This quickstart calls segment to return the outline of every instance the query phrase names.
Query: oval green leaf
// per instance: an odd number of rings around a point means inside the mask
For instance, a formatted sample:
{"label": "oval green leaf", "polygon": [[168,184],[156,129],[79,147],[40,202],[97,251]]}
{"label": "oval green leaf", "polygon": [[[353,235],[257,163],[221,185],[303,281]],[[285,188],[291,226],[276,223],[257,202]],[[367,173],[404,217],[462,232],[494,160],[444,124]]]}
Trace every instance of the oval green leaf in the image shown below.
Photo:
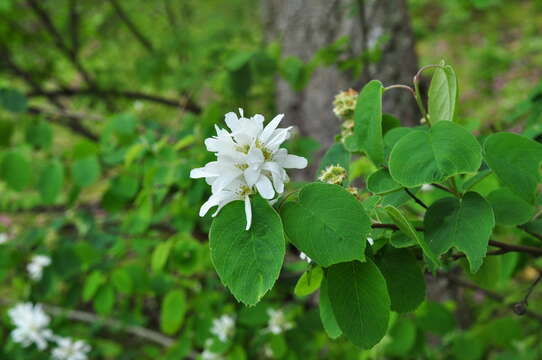
{"label": "oval green leaf", "polygon": [[326,267],[341,262],[356,260],[363,260],[366,243],[366,237],[370,230],[370,221],[364,210],[363,206],[346,190],[340,186],[321,183],[311,183],[302,188],[299,194],[299,201],[285,203],[281,210],[281,214],[286,233],[290,241],[300,250],[304,252],[319,265]]}
{"label": "oval green leaf", "polygon": [[255,305],[267,291],[272,288],[279,275],[285,253],[285,241],[283,229],[280,217],[267,201],[259,197],[254,197],[252,201],[252,225],[249,230],[245,230],[246,223],[244,205],[242,201],[235,201],[225,206],[214,220],[210,232],[210,241],[211,257],[215,268],[221,280],[230,290],[236,299],[248,305]]}
{"label": "oval green leaf", "polygon": [[379,342],[386,333],[390,314],[390,300],[385,280],[378,268],[370,259],[363,263],[356,261],[337,264],[328,269],[328,291],[334,315],[341,330],[352,343],[363,348],[370,348]]}

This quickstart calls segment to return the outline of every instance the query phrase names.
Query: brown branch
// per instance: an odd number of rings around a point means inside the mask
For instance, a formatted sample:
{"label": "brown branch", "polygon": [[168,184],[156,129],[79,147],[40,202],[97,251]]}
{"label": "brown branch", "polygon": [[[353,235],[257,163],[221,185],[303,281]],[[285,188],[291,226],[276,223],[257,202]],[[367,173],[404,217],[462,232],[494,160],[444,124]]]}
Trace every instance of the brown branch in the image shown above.
{"label": "brown branch", "polygon": [[33,91],[28,94],[29,97],[47,96],[62,97],[85,96],[100,97],[104,98],[109,97],[122,98],[134,100],[140,100],[152,102],[163,105],[182,109],[182,110],[198,114],[201,112],[201,108],[190,99],[181,99],[177,100],[160,96],[136,91],[130,91],[110,89],[82,88],[65,88],[52,91]]}
{"label": "brown branch", "polygon": [[[32,114],[38,115],[42,115],[48,120],[54,123],[61,125],[70,129],[76,133],[90,140],[95,142],[99,140],[98,136],[84,126],[81,122],[81,116],[64,112],[59,112],[55,113],[35,106],[28,107],[28,112]],[[70,120],[68,121],[62,121],[64,120]]]}
{"label": "brown branch", "polygon": [[71,45],[74,53],[78,53],[80,45],[79,40],[79,25],[80,15],[77,9],[77,0],[69,0],[69,24],[71,39]]}
{"label": "brown branch", "polygon": [[[479,292],[488,298],[501,303],[505,301],[505,297],[499,294],[489,290],[480,287],[476,285],[463,280],[453,275],[439,271],[438,275],[447,279],[451,282],[464,288]],[[542,322],[542,314],[537,313],[527,309],[525,309],[525,314],[538,321]],[[507,306],[515,312],[516,312],[516,304],[510,304]]]}
{"label": "brown branch", "polygon": [[517,228],[521,229],[521,230],[530,235],[541,241],[542,241],[542,235],[534,232],[520,225],[521,226],[517,226]]}
{"label": "brown branch", "polygon": [[65,317],[72,320],[89,323],[95,325],[100,325],[114,329],[118,329],[138,337],[158,344],[167,348],[173,346],[175,342],[175,340],[160,333],[143,327],[128,325],[118,320],[107,318],[90,313],[78,310],[70,310],[55,306],[43,304],[43,309],[50,314],[54,316]]}
{"label": "brown branch", "polygon": [[68,46],[64,41],[61,35],[46,10],[40,6],[38,0],[26,0],[26,2],[40,20],[43,25],[52,37],[55,44],[58,49],[65,54],[72,64],[81,75],[87,84],[92,87],[96,87],[95,83],[91,77],[84,68],[77,55],[76,51]]}
{"label": "brown branch", "polygon": [[404,189],[407,194],[419,205],[425,209],[428,209],[428,206],[420,199],[413,193],[407,188],[405,187]]}
{"label": "brown branch", "polygon": [[110,3],[119,17],[125,24],[131,32],[136,38],[149,52],[153,52],[154,48],[151,42],[148,40],[131,20],[121,7],[117,0],[109,0]]}
{"label": "brown branch", "polygon": [[450,193],[456,195],[452,190],[440,184],[436,183],[432,183],[431,185],[439,189]]}

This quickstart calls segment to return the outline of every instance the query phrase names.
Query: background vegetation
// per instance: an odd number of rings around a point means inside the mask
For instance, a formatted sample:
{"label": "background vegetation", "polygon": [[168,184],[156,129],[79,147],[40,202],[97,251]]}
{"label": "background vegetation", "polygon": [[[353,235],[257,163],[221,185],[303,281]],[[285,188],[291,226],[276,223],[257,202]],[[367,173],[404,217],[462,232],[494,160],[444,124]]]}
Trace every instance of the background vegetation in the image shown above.
{"label": "background vegetation", "polygon": [[[211,159],[203,144],[226,113],[242,106],[246,112],[274,116],[276,77],[284,78],[294,89],[303,89],[315,67],[337,65],[341,44],[329,44],[307,64],[294,57],[282,57],[279,43],[265,43],[258,2],[245,0],[153,1],[1,0],[0,9],[0,228],[6,239],[0,246],[0,359],[47,359],[51,355],[33,347],[23,348],[9,339],[12,325],[5,310],[20,301],[40,302],[53,314],[54,333],[86,340],[92,347],[90,359],[169,359],[198,358],[205,349],[229,359],[367,359],[374,358],[483,359],[541,359],[541,323],[532,317],[518,317],[504,304],[519,301],[542,267],[531,255],[513,251],[487,260],[478,274],[469,278],[461,277],[460,268],[449,277],[435,277],[426,302],[412,315],[394,319],[390,333],[374,350],[362,351],[342,338],[330,340],[322,328],[314,295],[298,296],[293,291],[300,274],[309,266],[290,248],[277,287],[254,308],[240,306],[221,284],[210,262],[207,240],[211,217],[199,218],[196,211],[209,194],[206,183],[189,179],[189,171]],[[445,59],[455,67],[460,83],[459,121],[482,136],[496,129],[513,129],[539,140],[542,133],[542,37],[542,4],[537,1],[471,0],[411,0],[409,4],[421,65]],[[226,313],[235,318],[235,332],[224,342],[211,332],[213,321]],[[540,240],[518,229],[503,226],[499,235],[505,240],[540,248]],[[48,255],[52,260],[39,281],[30,280],[25,268],[35,254]],[[289,144],[293,152],[316,161],[317,142],[300,135]],[[276,334],[269,331],[269,309],[281,310],[292,328]],[[531,296],[528,308],[542,314],[542,293],[539,286]],[[362,158],[351,172],[365,178],[372,169]],[[491,177],[478,185],[480,193],[488,194],[495,186]],[[427,203],[440,198],[436,192],[421,194]],[[343,68],[356,70],[355,58]]]}

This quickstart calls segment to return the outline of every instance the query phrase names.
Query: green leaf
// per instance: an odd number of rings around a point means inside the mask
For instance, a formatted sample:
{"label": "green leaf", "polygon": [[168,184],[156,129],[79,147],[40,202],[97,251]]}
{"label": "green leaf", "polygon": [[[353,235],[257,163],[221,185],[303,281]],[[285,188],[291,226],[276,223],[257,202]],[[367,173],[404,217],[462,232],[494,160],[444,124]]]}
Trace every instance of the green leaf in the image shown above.
{"label": "green leaf", "polygon": [[101,172],[101,167],[97,157],[95,156],[89,156],[87,157],[81,158],[73,162],[71,169],[72,178],[75,184],[80,187],[85,187],[89,186],[93,184],[99,179]]}
{"label": "green leaf", "polygon": [[0,91],[0,106],[9,111],[12,112],[18,113],[26,111],[27,107],[27,101],[26,97],[22,93],[17,90],[9,88],[2,88]]}
{"label": "green leaf", "polygon": [[529,221],[532,216],[534,215],[536,208],[517,195],[507,188],[500,188],[490,193],[487,198],[493,209],[495,215],[495,219],[498,224],[512,226],[523,224]]}
{"label": "green leaf", "polygon": [[92,299],[101,285],[105,283],[106,279],[102,272],[98,271],[93,271],[86,279],[82,295],[83,301],[88,301]]}
{"label": "green leaf", "polygon": [[340,186],[321,183],[312,183],[303,187],[299,194],[299,201],[285,203],[281,210],[281,214],[288,239],[300,250],[304,252],[319,265],[326,267],[341,262],[356,260],[364,260],[365,255],[366,237],[370,230],[370,221],[361,204],[346,190]]}
{"label": "green leaf", "polygon": [[129,295],[132,291],[133,287],[133,282],[131,277],[128,271],[123,268],[113,270],[111,277],[112,283],[118,292]]}
{"label": "green leaf", "polygon": [[392,178],[387,169],[380,169],[369,176],[367,180],[367,189],[371,192],[375,194],[384,194],[399,190],[403,187],[399,184]]}
{"label": "green leaf", "polygon": [[328,291],[334,315],[341,330],[352,343],[363,348],[370,348],[380,341],[387,331],[390,312],[390,301],[385,280],[378,268],[369,258],[364,264],[356,261],[334,265],[328,269]]}
{"label": "green leaf", "polygon": [[376,165],[380,165],[384,163],[384,144],[382,130],[382,101],[383,87],[380,81],[372,80],[365,85],[358,96],[354,113],[354,134],[349,137],[345,140],[345,145],[348,150],[353,151],[365,151],[371,160]]}
{"label": "green leaf", "polygon": [[415,229],[399,210],[393,206],[389,205],[384,208],[393,221],[398,227],[400,231],[413,240],[421,247],[424,254],[432,263],[433,266],[436,267],[440,266],[439,261],[434,253],[427,243],[424,238],[420,237]]}
{"label": "green leaf", "polygon": [[173,241],[169,240],[157,245],[154,250],[152,254],[151,261],[151,267],[154,272],[157,272],[162,270],[167,261],[173,245]]}
{"label": "green leaf", "polygon": [[489,203],[480,195],[474,192],[467,192],[462,199],[447,197],[439,200],[432,204],[427,211],[424,220],[425,238],[434,252],[439,255],[445,253],[453,246],[465,253],[469,262],[471,272],[476,272],[482,263],[487,251],[488,242],[495,224],[493,211]]}
{"label": "green leaf", "polygon": [[454,175],[465,173],[475,172],[479,169],[482,159],[481,148],[475,137],[458,124],[447,121],[437,122],[429,131],[416,130],[402,137],[395,145],[391,151],[389,165],[390,173],[394,180],[406,187],[412,187],[435,182],[441,182]]}
{"label": "green leaf", "polygon": [[56,199],[62,190],[64,183],[64,168],[62,164],[59,160],[55,159],[49,162],[43,170],[39,179],[38,185],[38,189],[40,193],[42,200],[45,204],[50,204],[54,203]]}
{"label": "green leaf", "polygon": [[113,287],[108,284],[101,287],[96,294],[93,301],[93,306],[96,312],[101,315],[106,315],[110,314],[114,306],[115,302],[115,296]]}
{"label": "green leaf", "polygon": [[29,125],[26,129],[25,137],[27,142],[37,148],[47,148],[52,144],[53,134],[51,126],[45,121],[39,121]]}
{"label": "green leaf", "polygon": [[415,256],[411,254],[408,250],[398,249],[388,247],[379,252],[375,261],[386,281],[391,303],[391,310],[401,313],[413,311],[425,300],[425,280],[421,269]]}
{"label": "green leaf", "polygon": [[457,95],[457,81],[455,73],[450,64],[436,69],[433,75],[428,93],[428,104],[429,120],[431,124],[435,124],[440,121],[453,121],[455,106]]}
{"label": "green leaf", "polygon": [[249,305],[255,305],[267,291],[272,288],[279,275],[285,253],[285,241],[281,219],[274,209],[262,197],[253,197],[252,202],[252,224],[249,230],[245,230],[246,224],[244,205],[242,201],[235,201],[225,206],[213,221],[210,232],[210,239],[211,257],[216,270],[221,280],[238,300]]}
{"label": "green leaf", "polygon": [[542,160],[542,144],[516,134],[508,133],[497,133],[488,136],[484,143],[484,151],[485,159],[490,168],[494,171],[501,183],[525,200],[530,203],[534,203],[537,185],[541,180],[539,171]]}
{"label": "green leaf", "polygon": [[415,343],[416,337],[416,328],[410,319],[404,318],[399,318],[395,323],[387,335],[392,339],[385,345],[385,351],[386,355],[401,358],[411,350]]}
{"label": "green leaf", "polygon": [[171,335],[180,329],[183,322],[187,306],[184,292],[180,290],[171,290],[165,296],[162,303],[160,317],[160,330],[166,334]]}
{"label": "green leaf", "polygon": [[321,161],[318,169],[316,173],[318,177],[324,169],[332,165],[339,165],[348,171],[350,163],[351,154],[347,151],[342,143],[335,143],[327,150],[323,157]]}
{"label": "green leaf", "polygon": [[20,151],[14,150],[5,154],[0,167],[0,171],[2,178],[10,188],[16,191],[22,191],[30,184],[32,177],[32,171],[30,163],[24,155]]}
{"label": "green leaf", "polygon": [[342,331],[337,323],[331,304],[328,292],[327,277],[323,277],[320,287],[319,308],[320,318],[325,331],[330,338],[334,339],[342,335]]}
{"label": "green leaf", "polygon": [[320,286],[323,276],[323,271],[321,267],[317,266],[318,267],[313,267],[304,272],[297,282],[294,291],[295,295],[301,297],[306,296],[312,293],[317,290]]}
{"label": "green leaf", "polygon": [[431,301],[426,301],[420,306],[416,312],[416,322],[418,327],[426,331],[440,335],[443,335],[455,329],[455,321],[454,316],[450,310],[440,303]]}

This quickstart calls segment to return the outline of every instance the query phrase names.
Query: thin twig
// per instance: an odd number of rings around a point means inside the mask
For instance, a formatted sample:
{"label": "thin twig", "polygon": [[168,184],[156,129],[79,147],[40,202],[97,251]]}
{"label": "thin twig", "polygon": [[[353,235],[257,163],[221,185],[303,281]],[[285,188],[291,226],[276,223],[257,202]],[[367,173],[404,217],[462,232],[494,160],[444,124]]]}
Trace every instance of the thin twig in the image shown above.
{"label": "thin twig", "polygon": [[425,209],[428,209],[428,206],[420,199],[413,193],[407,188],[405,187],[404,189],[405,191],[414,201]]}
{"label": "thin twig", "polygon": [[[35,106],[31,106],[27,108],[29,113],[38,115],[42,115],[50,121],[69,128],[76,133],[92,141],[98,141],[98,136],[88,129],[80,122],[81,118],[80,116],[72,114],[59,112],[60,113],[54,113],[44,109]],[[63,119],[70,120],[68,121],[63,121]]]}
{"label": "thin twig", "polygon": [[542,241],[542,235],[540,234],[538,234],[520,225],[521,226],[517,226],[517,228],[521,229],[521,230],[530,235],[541,241]]}
{"label": "thin twig", "polygon": [[132,21],[124,11],[120,5],[116,0],[108,0],[121,20],[123,21],[130,31],[136,38],[149,52],[153,52],[154,48],[152,44],[142,33]]}
{"label": "thin twig", "polygon": [[[505,297],[499,294],[486,289],[480,287],[476,285],[463,280],[453,275],[439,271],[438,275],[446,278],[451,282],[464,288],[476,291],[482,294],[486,297],[493,300],[501,303],[505,301]],[[525,309],[525,314],[541,322],[542,322],[542,314],[537,313],[527,309]],[[515,304],[508,305],[515,313]]]}
{"label": "thin twig", "polygon": [[179,108],[183,110],[197,114],[201,113],[201,108],[190,99],[180,99],[178,100],[164,97],[157,95],[134,91],[110,89],[82,88],[65,88],[51,91],[33,91],[28,94],[29,97],[47,96],[64,97],[71,97],[80,95],[105,98],[110,97],[124,98],[127,99],[148,101],[167,106]]}
{"label": "thin twig", "polygon": [[79,321],[94,324],[101,325],[109,328],[118,329],[141,338],[158,344],[167,348],[173,346],[175,342],[175,340],[160,333],[143,327],[138,326],[128,325],[118,320],[107,318],[90,313],[78,310],[71,310],[51,305],[47,305],[43,304],[43,309],[50,314],[54,316],[65,317],[71,320]]}
{"label": "thin twig", "polygon": [[455,195],[455,193],[450,189],[440,184],[436,183],[432,183],[431,185],[439,189]]}
{"label": "thin twig", "polygon": [[407,85],[397,84],[396,84],[384,88],[384,92],[385,91],[392,89],[405,89],[409,91],[414,97],[416,97],[416,93],[415,93],[414,89]]}

